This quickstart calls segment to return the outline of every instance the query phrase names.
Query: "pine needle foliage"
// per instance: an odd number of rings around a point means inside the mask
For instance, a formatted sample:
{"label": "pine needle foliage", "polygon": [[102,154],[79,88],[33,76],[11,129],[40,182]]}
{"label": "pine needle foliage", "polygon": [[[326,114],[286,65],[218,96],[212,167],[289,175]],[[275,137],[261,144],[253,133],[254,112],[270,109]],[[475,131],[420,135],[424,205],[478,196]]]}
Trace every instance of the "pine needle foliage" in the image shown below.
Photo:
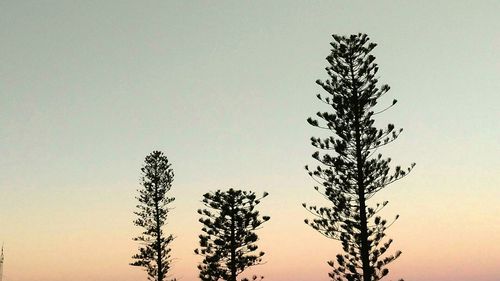
{"label": "pine needle foliage", "polygon": [[[195,249],[195,253],[204,257],[203,261],[198,266],[200,280],[205,281],[236,281],[238,277],[246,268],[261,264],[265,252],[257,252],[258,248],[256,244],[258,237],[255,231],[261,228],[263,223],[269,220],[270,216],[261,216],[256,207],[269,193],[265,192],[260,198],[252,191],[236,190],[232,188],[226,191],[217,190],[203,195],[202,202],[208,209],[199,209],[198,213],[202,216],[199,220],[202,224],[202,233],[199,237],[200,248]],[[252,276],[251,280],[263,279],[263,277]],[[242,281],[250,280],[243,277]]]}
{"label": "pine needle foliage", "polygon": [[333,281],[378,281],[389,273],[387,265],[401,255],[400,250],[390,255],[387,252],[393,240],[385,238],[387,229],[399,216],[389,222],[377,213],[387,205],[387,201],[369,207],[366,202],[383,188],[407,175],[416,164],[404,169],[399,166],[390,169],[391,158],[383,158],[377,149],[394,141],[401,133],[403,129],[396,130],[392,123],[383,128],[374,127],[374,117],[396,104],[396,99],[388,107],[376,113],[374,109],[379,99],[390,89],[388,85],[378,86],[377,73],[379,69],[371,52],[376,46],[365,33],[347,36],[333,35],[331,54],[326,58],[329,64],[326,70],[329,76],[329,80],[316,82],[327,92],[323,95],[317,94],[318,99],[323,102],[330,108],[330,112],[317,112],[317,119],[308,118],[308,123],[327,132],[328,137],[324,138],[311,137],[311,144],[322,152],[316,152],[311,156],[320,163],[316,168],[312,169],[306,166],[307,173],[319,184],[314,188],[331,203],[326,207],[302,205],[315,217],[311,220],[305,219],[306,223],[326,237],[341,241],[344,254],[336,255],[336,261],[329,261],[332,271],[329,275]]}
{"label": "pine needle foliage", "polygon": [[129,265],[143,267],[148,275],[148,280],[155,281],[162,281],[167,280],[169,271],[171,267],[171,250],[169,246],[174,236],[165,234],[163,229],[166,223],[167,216],[170,210],[168,206],[175,199],[166,195],[171,188],[174,176],[171,166],[166,156],[160,151],[154,151],[145,158],[145,163],[141,169],[142,173],[142,188],[138,190],[139,195],[136,198],[139,202],[134,213],[138,217],[134,221],[134,225],[144,228],[142,234],[132,239],[140,243],[139,252],[132,257],[134,261]]}

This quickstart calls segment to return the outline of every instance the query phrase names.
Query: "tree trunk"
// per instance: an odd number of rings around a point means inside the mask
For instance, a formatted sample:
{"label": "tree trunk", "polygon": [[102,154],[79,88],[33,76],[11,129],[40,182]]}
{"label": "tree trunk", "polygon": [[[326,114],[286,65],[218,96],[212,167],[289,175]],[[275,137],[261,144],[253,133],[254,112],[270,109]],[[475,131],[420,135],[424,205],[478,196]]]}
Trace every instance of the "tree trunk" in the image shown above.
{"label": "tree trunk", "polygon": [[233,197],[231,202],[233,206],[231,208],[231,231],[230,229],[231,241],[230,247],[231,253],[231,264],[230,269],[231,273],[230,280],[228,281],[236,281],[237,276],[236,259],[236,254],[235,223],[235,217],[236,215],[234,210],[234,206],[235,202],[234,201],[233,203],[234,199]]}
{"label": "tree trunk", "polygon": [[357,80],[354,76],[353,62],[351,58],[350,63],[351,77],[353,85],[352,90],[355,97],[355,104],[354,108],[355,112],[355,118],[354,122],[355,132],[356,158],[357,170],[357,177],[358,193],[360,222],[360,237],[361,243],[360,251],[363,274],[363,281],[371,281],[371,268],[369,258],[370,245],[368,239],[368,232],[366,208],[365,187],[363,169],[362,147],[361,140],[360,124],[361,110],[359,107],[359,95],[356,84]]}
{"label": "tree trunk", "polygon": [[161,234],[160,222],[159,205],[160,197],[159,199],[157,188],[158,190],[158,187],[155,183],[155,190],[156,188],[155,197],[155,208],[156,214],[155,218],[156,222],[156,240],[157,262],[157,281],[163,281],[164,277],[163,267],[162,263]]}

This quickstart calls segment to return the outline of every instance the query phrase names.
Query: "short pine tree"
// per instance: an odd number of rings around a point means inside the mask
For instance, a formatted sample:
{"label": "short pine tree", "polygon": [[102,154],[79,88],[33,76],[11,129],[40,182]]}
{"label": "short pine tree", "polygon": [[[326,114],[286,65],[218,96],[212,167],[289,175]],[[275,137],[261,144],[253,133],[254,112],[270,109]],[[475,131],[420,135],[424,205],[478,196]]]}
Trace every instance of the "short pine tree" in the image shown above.
{"label": "short pine tree", "polygon": [[136,198],[140,202],[137,206],[135,225],[143,228],[142,234],[132,240],[140,242],[139,252],[132,257],[135,260],[130,265],[143,267],[146,271],[148,275],[148,280],[155,281],[162,281],[167,280],[168,273],[171,266],[170,248],[169,246],[174,236],[165,234],[163,230],[169,211],[168,205],[175,199],[167,196],[167,192],[171,189],[174,174],[170,164],[166,156],[161,151],[154,151],[145,158],[145,163],[141,170],[142,172],[142,188],[138,190],[139,194]]}
{"label": "short pine tree", "polygon": [[[254,243],[259,239],[255,231],[261,228],[262,224],[271,218],[268,216],[260,216],[256,208],[262,198],[266,197],[269,193],[264,193],[262,197],[257,197],[254,192],[230,189],[227,191],[219,191],[204,194],[202,202],[208,209],[198,210],[198,213],[203,216],[198,220],[203,224],[202,233],[199,237],[200,241],[200,248],[196,249],[195,253],[204,257],[202,263],[198,266],[200,279],[204,281],[215,281],[219,280],[232,281],[236,281],[238,276],[247,268],[262,263],[263,251],[256,253],[258,246]],[[253,276],[253,280],[257,280],[257,276]]]}
{"label": "short pine tree", "polygon": [[[312,220],[306,220],[307,223],[326,237],[341,241],[344,253],[337,255],[336,262],[328,262],[333,269],[329,276],[336,281],[374,281],[379,280],[388,274],[387,264],[399,257],[400,251],[391,255],[385,254],[393,240],[385,238],[385,231],[395,221],[389,222],[377,214],[388,202],[379,203],[372,207],[367,206],[367,201],[381,189],[408,174],[414,166],[404,170],[398,165],[392,172],[389,166],[390,158],[384,159],[381,154],[377,154],[377,149],[395,140],[403,129],[396,130],[392,123],[385,128],[379,129],[374,126],[374,115],[382,111],[375,113],[374,108],[379,98],[389,90],[389,85],[377,86],[376,74],[379,69],[371,52],[377,44],[370,43],[367,34],[357,34],[348,37],[333,35],[332,50],[327,59],[330,65],[326,69],[330,78],[323,82],[318,80],[317,83],[327,92],[327,96],[317,95],[319,99],[330,107],[331,112],[318,112],[317,115],[323,122],[310,118],[307,121],[313,126],[324,129],[332,134],[325,138],[311,137],[312,145],[319,149],[324,150],[322,154],[315,152],[312,157],[322,164],[312,170],[305,166],[308,172],[322,188],[315,187],[332,205],[328,207],[303,206],[316,217]],[[388,108],[396,104],[395,100]]]}

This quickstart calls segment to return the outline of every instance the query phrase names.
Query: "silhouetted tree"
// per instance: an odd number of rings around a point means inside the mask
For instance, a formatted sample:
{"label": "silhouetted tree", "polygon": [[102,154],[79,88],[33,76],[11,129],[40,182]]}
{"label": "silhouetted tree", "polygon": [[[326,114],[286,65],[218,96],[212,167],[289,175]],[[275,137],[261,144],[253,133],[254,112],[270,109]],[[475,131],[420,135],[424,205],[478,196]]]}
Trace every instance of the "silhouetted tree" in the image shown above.
{"label": "silhouetted tree", "polygon": [[[219,191],[204,194],[202,202],[208,209],[198,210],[198,213],[203,216],[198,220],[203,224],[202,233],[199,237],[200,241],[200,248],[195,250],[195,253],[204,257],[202,263],[198,266],[199,272],[199,277],[204,281],[215,281],[219,280],[232,281],[236,281],[238,276],[247,268],[262,263],[263,252],[256,253],[258,246],[254,243],[259,240],[255,231],[261,228],[262,224],[271,218],[268,216],[260,216],[256,208],[262,198],[266,197],[269,194],[265,192],[259,199],[254,192],[248,191],[235,190],[231,188],[227,191]],[[257,276],[253,276],[253,280],[257,280]],[[241,280],[249,280],[245,278]]]}
{"label": "silhouetted tree", "polygon": [[154,151],[145,158],[145,165],[141,168],[142,174],[142,188],[138,190],[139,194],[136,198],[139,202],[137,206],[135,225],[143,228],[142,234],[132,240],[140,242],[139,252],[132,257],[135,261],[130,264],[133,266],[139,266],[144,268],[148,274],[148,280],[159,281],[167,280],[167,275],[171,265],[170,249],[169,246],[174,236],[165,234],[163,230],[169,211],[168,205],[175,199],[171,197],[167,197],[167,193],[171,188],[174,174],[170,164],[166,156],[161,151]]}
{"label": "silhouetted tree", "polygon": [[377,204],[372,207],[367,206],[367,201],[383,188],[408,174],[414,166],[403,170],[399,165],[392,171],[389,166],[390,158],[384,159],[381,154],[377,154],[377,149],[395,140],[403,129],[395,130],[393,123],[380,130],[374,126],[374,115],[392,107],[396,102],[375,114],[374,109],[378,99],[390,89],[388,85],[377,86],[376,74],[378,69],[374,56],[370,54],[377,44],[370,43],[367,34],[357,34],[348,37],[333,35],[331,54],[326,58],[330,65],[326,69],[330,78],[323,82],[318,79],[317,83],[328,93],[326,97],[319,94],[316,96],[331,108],[331,112],[318,112],[317,116],[323,121],[319,123],[317,119],[308,118],[308,122],[313,126],[324,129],[332,134],[325,138],[311,137],[312,145],[323,151],[322,155],[317,151],[311,156],[322,164],[311,171],[306,165],[307,172],[323,188],[315,187],[331,204],[329,207],[303,206],[316,216],[313,220],[306,220],[307,223],[326,237],[341,241],[344,253],[336,256],[336,262],[330,261],[333,270],[329,275],[332,280],[365,281],[379,280],[389,272],[386,265],[400,256],[400,250],[391,255],[385,254],[393,240],[384,239],[386,230],[398,217],[390,223],[376,214],[387,205],[387,201]]}

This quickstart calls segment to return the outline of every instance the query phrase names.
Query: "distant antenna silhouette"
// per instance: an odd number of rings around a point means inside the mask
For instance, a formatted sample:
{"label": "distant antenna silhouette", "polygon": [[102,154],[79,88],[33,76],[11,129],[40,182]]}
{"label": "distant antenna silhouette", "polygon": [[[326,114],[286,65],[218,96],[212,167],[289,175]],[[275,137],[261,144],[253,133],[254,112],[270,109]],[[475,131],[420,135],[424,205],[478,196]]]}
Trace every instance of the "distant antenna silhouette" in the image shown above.
{"label": "distant antenna silhouette", "polygon": [[4,255],[4,251],[3,247],[4,249],[3,242],[2,245],[0,257],[0,281],[2,281],[3,277],[3,271]]}

